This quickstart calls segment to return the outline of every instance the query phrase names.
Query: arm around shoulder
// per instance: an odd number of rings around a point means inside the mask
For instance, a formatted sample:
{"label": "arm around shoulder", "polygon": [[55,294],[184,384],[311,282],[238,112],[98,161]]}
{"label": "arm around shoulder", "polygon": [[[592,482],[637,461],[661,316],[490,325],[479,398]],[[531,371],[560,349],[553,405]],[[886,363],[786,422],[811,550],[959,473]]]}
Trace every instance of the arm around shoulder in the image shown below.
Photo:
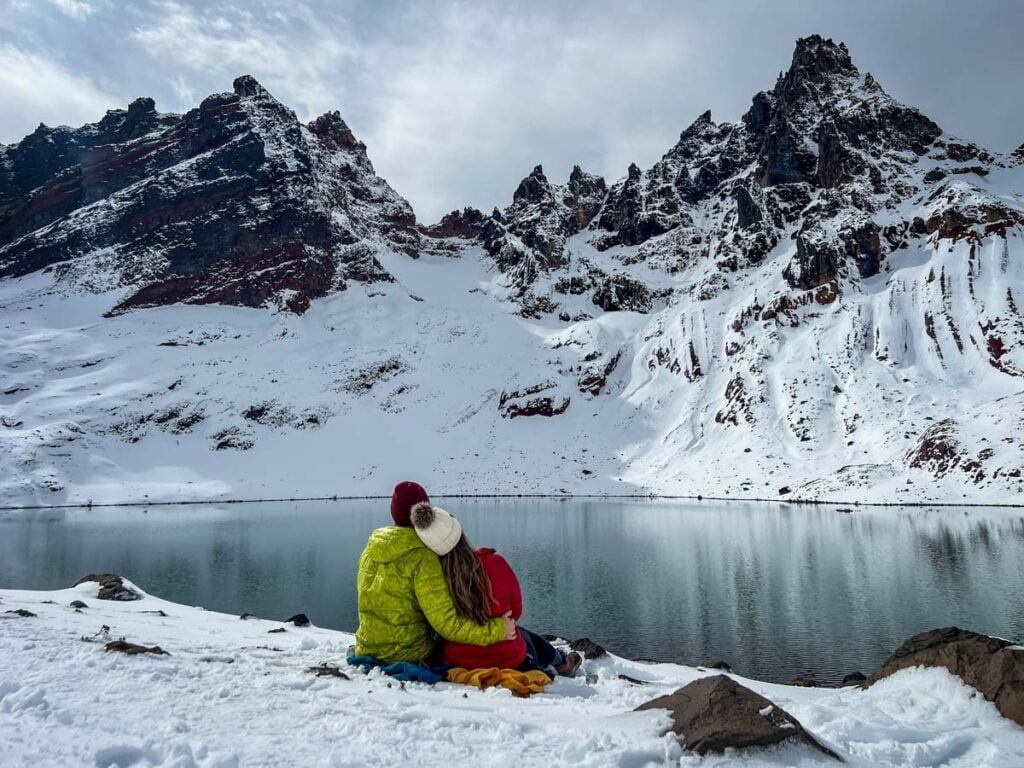
{"label": "arm around shoulder", "polygon": [[450,641],[474,645],[489,645],[502,641],[505,636],[505,622],[499,618],[491,620],[483,625],[476,624],[472,619],[464,618],[458,614],[451,599],[439,560],[431,553],[424,551],[414,575],[414,589],[419,606],[427,620],[436,632],[443,638]]}

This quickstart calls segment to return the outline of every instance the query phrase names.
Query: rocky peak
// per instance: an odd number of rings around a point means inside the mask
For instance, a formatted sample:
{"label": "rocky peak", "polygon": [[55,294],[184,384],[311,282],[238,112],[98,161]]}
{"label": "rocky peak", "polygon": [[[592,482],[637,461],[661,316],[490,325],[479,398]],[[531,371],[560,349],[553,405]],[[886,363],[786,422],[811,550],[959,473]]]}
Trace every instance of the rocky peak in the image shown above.
{"label": "rocky peak", "polygon": [[706,110],[689,126],[681,132],[679,142],[681,144],[686,144],[691,142],[695,139],[699,139],[708,133],[709,129],[713,129],[714,125],[711,110]]}
{"label": "rocky peak", "polygon": [[333,148],[345,150],[366,155],[366,146],[362,141],[358,140],[338,111],[334,110],[324,114],[307,124],[308,129]]}
{"label": "rocky peak", "polygon": [[154,99],[147,97],[141,97],[132,101],[126,110],[119,109],[109,110],[97,125],[96,137],[97,143],[113,143],[139,137],[155,129],[161,123],[161,116],[156,112]]}
{"label": "rocky peak", "polygon": [[541,165],[536,165],[528,176],[521,181],[513,195],[513,205],[520,204],[539,204],[549,201],[552,197],[552,190]]}
{"label": "rocky peak", "polygon": [[859,72],[853,63],[848,49],[844,42],[836,43],[831,38],[825,38],[815,34],[797,40],[790,68],[784,79],[791,83],[803,82],[810,83],[823,83],[838,77],[852,78],[858,76]]}
{"label": "rocky peak", "polygon": [[128,106],[128,116],[137,118],[150,113],[155,113],[155,101],[150,97],[139,97],[132,101]]}
{"label": "rocky peak", "polygon": [[237,77],[233,82],[233,92],[240,98],[251,98],[256,97],[269,96],[269,94],[257,80],[252,75],[247,74]]}
{"label": "rocky peak", "polygon": [[[603,177],[588,173],[579,166],[574,166],[565,185],[550,184],[541,165],[537,165],[520,183],[514,193],[512,203],[503,211],[495,210],[479,232],[478,239],[519,294],[524,294],[531,284],[544,272],[564,266],[569,258],[564,244],[568,238],[586,228],[600,211],[607,194],[607,186]],[[450,231],[463,225],[464,211],[457,222],[453,213],[430,231]],[[475,221],[469,227],[476,228]]]}
{"label": "rocky peak", "polygon": [[349,281],[368,282],[391,279],[376,257],[385,248],[416,257],[421,241],[410,206],[374,173],[361,144],[336,112],[319,117],[305,130],[292,111],[273,98],[251,75],[235,79],[233,92],[214,94],[184,115],[159,115],[151,98],[136,99],[126,110],[112,110],[100,122],[75,129],[42,129],[5,152],[5,172],[0,171],[0,278],[25,274],[59,263],[58,274],[109,275],[109,286],[130,288],[114,311],[175,303],[274,304],[302,313],[312,299],[345,288]]}
{"label": "rocky peak", "polygon": [[591,195],[597,193],[602,193],[606,191],[607,186],[604,178],[600,176],[586,172],[578,165],[574,165],[569,177],[568,188],[571,194],[576,196],[585,195]]}
{"label": "rocky peak", "polygon": [[603,177],[585,172],[579,165],[574,165],[562,200],[568,211],[568,217],[564,219],[563,225],[567,234],[574,234],[587,228],[599,212],[607,196],[607,185]]}

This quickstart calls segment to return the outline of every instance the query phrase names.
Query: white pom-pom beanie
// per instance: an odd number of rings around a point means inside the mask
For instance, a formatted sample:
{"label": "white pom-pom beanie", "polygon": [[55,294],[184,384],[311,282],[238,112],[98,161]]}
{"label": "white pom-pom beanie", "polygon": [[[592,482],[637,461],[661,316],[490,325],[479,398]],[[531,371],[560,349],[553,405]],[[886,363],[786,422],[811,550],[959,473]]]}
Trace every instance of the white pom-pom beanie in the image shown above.
{"label": "white pom-pom beanie", "polygon": [[415,505],[411,510],[410,518],[414,528],[423,544],[440,556],[446,555],[456,546],[462,535],[462,527],[456,518],[442,508],[424,502]]}

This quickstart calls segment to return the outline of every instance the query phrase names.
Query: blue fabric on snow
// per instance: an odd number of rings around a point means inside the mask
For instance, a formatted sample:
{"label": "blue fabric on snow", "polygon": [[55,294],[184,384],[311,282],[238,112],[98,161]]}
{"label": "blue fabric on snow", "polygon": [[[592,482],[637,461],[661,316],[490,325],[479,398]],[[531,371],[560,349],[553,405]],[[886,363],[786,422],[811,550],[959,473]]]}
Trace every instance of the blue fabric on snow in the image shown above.
{"label": "blue fabric on snow", "polygon": [[383,673],[400,681],[413,682],[422,682],[432,685],[445,680],[447,667],[429,668],[410,662],[398,662],[387,664],[378,659],[367,656],[351,656],[346,660],[349,665],[358,667],[368,673],[371,669],[380,668]]}

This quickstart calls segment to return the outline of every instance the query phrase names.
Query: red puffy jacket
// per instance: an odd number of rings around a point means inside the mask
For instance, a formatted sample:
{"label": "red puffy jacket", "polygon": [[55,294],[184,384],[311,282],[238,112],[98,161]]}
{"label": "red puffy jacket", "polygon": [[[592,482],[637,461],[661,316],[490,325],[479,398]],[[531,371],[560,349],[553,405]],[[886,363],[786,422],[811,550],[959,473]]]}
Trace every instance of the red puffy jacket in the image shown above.
{"label": "red puffy jacket", "polygon": [[[526,645],[517,627],[515,639],[504,641],[488,646],[471,645],[447,641],[443,645],[443,663],[470,669],[489,668],[514,669],[522,663],[526,656]],[[522,600],[519,582],[514,572],[505,559],[490,548],[479,548],[477,554],[491,582],[492,594],[492,617],[499,617],[511,610],[511,617],[518,621],[522,613]]]}

